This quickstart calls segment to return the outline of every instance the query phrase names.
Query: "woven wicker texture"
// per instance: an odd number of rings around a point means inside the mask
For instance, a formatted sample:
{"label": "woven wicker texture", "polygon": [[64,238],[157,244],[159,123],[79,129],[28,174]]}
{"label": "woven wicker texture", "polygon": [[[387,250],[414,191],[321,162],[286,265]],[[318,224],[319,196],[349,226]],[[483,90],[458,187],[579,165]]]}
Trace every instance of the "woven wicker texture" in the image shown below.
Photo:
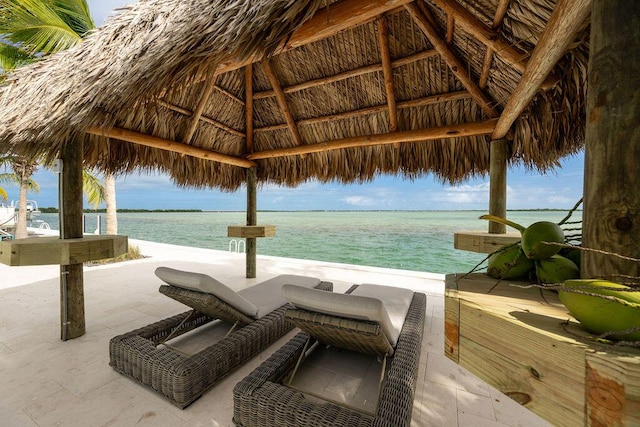
{"label": "woven wicker texture", "polygon": [[313,403],[305,399],[304,395],[279,383],[293,368],[304,347],[309,335],[303,332],[297,335],[234,387],[234,421],[237,425],[245,427],[270,426],[286,427],[303,426],[410,426],[424,326],[426,303],[426,295],[419,293],[415,293],[400,335],[394,356],[389,359],[390,364],[382,386],[378,407],[374,417],[331,403]]}
{"label": "woven wicker texture", "polygon": [[[110,365],[117,371],[132,378],[158,392],[179,407],[184,408],[198,398],[218,381],[271,344],[293,328],[293,324],[287,321],[284,315],[288,306],[284,305],[264,317],[236,330],[225,338],[191,356],[187,356],[169,348],[156,347],[171,334],[178,336],[214,320],[211,316],[199,312],[194,318],[180,324],[191,312],[174,316],[111,339],[109,348],[110,356]],[[316,288],[329,291],[333,289],[332,283],[322,281]]]}

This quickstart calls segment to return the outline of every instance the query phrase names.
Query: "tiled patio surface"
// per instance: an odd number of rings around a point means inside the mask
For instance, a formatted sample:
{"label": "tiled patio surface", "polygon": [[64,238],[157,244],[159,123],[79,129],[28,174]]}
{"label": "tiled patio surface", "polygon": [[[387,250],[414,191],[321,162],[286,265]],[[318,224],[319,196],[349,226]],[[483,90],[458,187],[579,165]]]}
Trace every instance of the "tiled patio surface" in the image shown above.
{"label": "tiled patio surface", "polygon": [[232,387],[295,333],[289,334],[225,379],[186,409],[181,410],[148,389],[109,368],[108,341],[114,336],[184,311],[186,307],[158,293],[160,282],[153,273],[157,266],[168,266],[210,274],[232,287],[240,289],[279,274],[289,273],[315,276],[334,283],[334,292],[344,292],[352,283],[376,283],[410,288],[427,294],[427,313],[412,426],[547,426],[546,422],[489,386],[445,357],[443,351],[443,275],[268,257],[258,257],[258,279],[244,279],[244,255],[137,241],[132,241],[150,258],[115,265],[85,268],[85,304],[87,332],[83,337],[65,342],[60,341],[60,307],[58,266],[8,268],[0,264],[0,419],[0,426],[232,426]]}

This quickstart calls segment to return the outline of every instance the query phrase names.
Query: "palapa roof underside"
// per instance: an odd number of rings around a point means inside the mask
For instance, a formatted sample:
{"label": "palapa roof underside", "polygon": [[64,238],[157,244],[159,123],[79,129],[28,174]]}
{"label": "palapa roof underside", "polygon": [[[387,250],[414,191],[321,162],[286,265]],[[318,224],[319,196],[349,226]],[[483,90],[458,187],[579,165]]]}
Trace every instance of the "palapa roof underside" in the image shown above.
{"label": "palapa roof underside", "polygon": [[[50,160],[56,157],[63,143],[84,140],[84,165],[115,173],[154,169],[168,173],[178,185],[236,190],[245,180],[245,168],[256,167],[259,181],[295,186],[305,180],[360,182],[388,173],[413,178],[432,173],[443,182],[454,182],[489,171],[489,141],[507,137],[510,161],[545,170],[556,165],[560,157],[578,151],[584,143],[588,34],[588,8],[577,6],[581,1],[564,1],[563,10],[552,0],[307,0],[285,1],[261,0],[144,0],[119,12],[78,46],[16,71],[0,90],[0,152]],[[538,71],[551,61],[548,76]]]}

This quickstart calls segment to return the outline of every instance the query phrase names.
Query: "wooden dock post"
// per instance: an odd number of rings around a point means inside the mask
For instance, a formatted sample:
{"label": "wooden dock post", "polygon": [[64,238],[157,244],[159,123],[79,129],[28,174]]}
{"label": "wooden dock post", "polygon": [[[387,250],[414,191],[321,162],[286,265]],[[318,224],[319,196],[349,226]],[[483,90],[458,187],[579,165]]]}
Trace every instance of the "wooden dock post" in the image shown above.
{"label": "wooden dock post", "polygon": [[[490,146],[490,185],[489,208],[489,214],[497,216],[502,218],[506,218],[506,204],[507,198],[506,194],[507,186],[507,173],[508,147],[506,139],[492,140]],[[506,234],[506,225],[489,221],[488,232],[494,234]]]}
{"label": "wooden dock post", "polygon": [[[61,212],[62,218],[61,237],[64,239],[83,238],[82,222],[83,188],[82,173],[83,143],[79,140],[72,140],[63,145],[60,156],[63,162],[62,173],[62,183]],[[68,265],[61,265],[60,270],[61,300],[61,339],[66,340],[76,338],[85,334],[85,320],[83,278],[83,263],[77,263]]]}
{"label": "wooden dock post", "polygon": [[[640,259],[640,197],[639,184],[640,134],[637,129],[640,118],[639,85],[637,76],[640,63],[640,2],[633,1],[613,2],[602,0],[594,0],[592,6],[586,132],[583,230],[583,246]],[[582,258],[582,277],[589,278],[621,274],[640,277],[640,263],[594,252],[584,252]]]}
{"label": "wooden dock post", "polygon": [[[257,172],[255,168],[247,168],[247,213],[246,226],[253,226],[257,225]],[[257,240],[255,237],[246,238],[246,278],[256,278],[257,263],[256,259],[257,253]]]}

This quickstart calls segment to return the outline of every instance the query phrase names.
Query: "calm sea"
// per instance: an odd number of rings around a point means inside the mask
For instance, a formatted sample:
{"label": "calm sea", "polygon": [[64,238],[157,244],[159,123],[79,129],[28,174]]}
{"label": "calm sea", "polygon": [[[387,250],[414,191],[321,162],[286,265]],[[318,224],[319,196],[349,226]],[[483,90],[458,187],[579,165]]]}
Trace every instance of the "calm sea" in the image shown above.
{"label": "calm sea", "polygon": [[[484,255],[453,249],[453,232],[464,230],[487,230],[488,222],[477,218],[487,212],[475,211],[357,211],[341,212],[329,211],[317,212],[258,212],[258,224],[272,224],[276,226],[276,237],[258,239],[258,254],[294,258],[440,273],[467,272],[483,259]],[[236,245],[227,236],[227,225],[240,225],[246,222],[245,212],[216,212],[154,213],[118,213],[118,233],[136,239],[221,250],[228,250]],[[559,222],[567,212],[555,211],[515,211],[507,213],[508,218],[525,226],[540,220]],[[90,232],[96,229],[96,214],[87,214],[85,229]],[[42,214],[41,218],[57,229],[57,214]],[[104,215],[102,215],[102,229],[106,228]]]}

